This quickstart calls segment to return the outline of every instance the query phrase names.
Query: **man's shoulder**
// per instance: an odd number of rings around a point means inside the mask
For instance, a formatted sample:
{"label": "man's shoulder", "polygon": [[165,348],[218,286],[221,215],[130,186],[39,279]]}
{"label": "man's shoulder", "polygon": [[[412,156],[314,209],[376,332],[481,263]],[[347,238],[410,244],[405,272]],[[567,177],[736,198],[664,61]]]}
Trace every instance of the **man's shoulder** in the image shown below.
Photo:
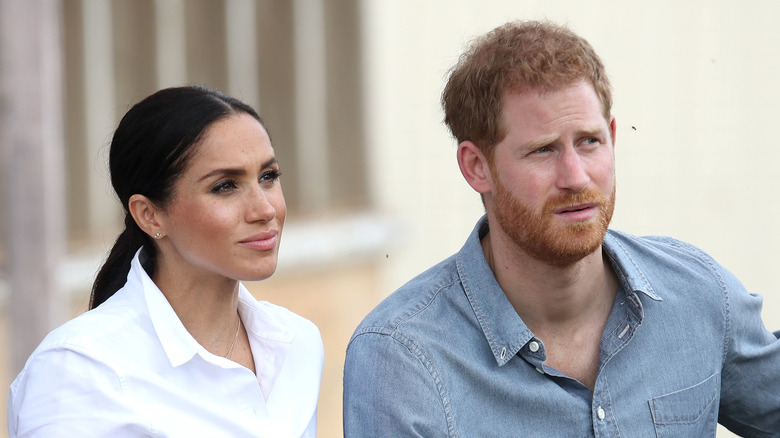
{"label": "man's shoulder", "polygon": [[372,310],[363,320],[356,330],[354,336],[362,333],[371,332],[389,334],[398,329],[401,324],[434,318],[441,308],[440,306],[431,306],[434,302],[447,299],[446,295],[450,294],[454,286],[456,290],[462,290],[456,264],[456,256],[453,255],[430,268],[415,277],[389,295]]}
{"label": "man's shoulder", "polygon": [[639,236],[616,230],[610,229],[605,240],[605,245],[609,251],[628,256],[643,256],[658,260],[666,257],[670,257],[679,261],[678,257],[683,257],[686,259],[694,259],[700,261],[706,260],[710,261],[711,257],[701,249],[694,245],[672,237],[660,235]]}
{"label": "man's shoulder", "polygon": [[660,285],[666,285],[673,277],[677,283],[684,282],[689,287],[683,288],[688,292],[699,291],[706,296],[715,296],[710,293],[713,288],[725,292],[729,288],[739,288],[739,281],[713,258],[697,246],[671,237],[663,236],[637,236],[618,231],[610,230],[604,241],[604,248],[613,263],[613,267],[630,282],[630,286],[655,291],[661,293],[663,289]]}

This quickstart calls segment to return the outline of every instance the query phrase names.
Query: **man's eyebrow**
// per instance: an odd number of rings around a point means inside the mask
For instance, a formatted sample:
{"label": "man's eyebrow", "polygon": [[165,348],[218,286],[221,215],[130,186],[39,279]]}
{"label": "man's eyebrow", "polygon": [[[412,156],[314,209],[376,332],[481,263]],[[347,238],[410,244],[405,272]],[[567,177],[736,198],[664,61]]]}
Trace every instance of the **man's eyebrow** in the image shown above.
{"label": "man's eyebrow", "polygon": [[[530,141],[522,146],[524,150],[536,150],[552,144],[557,141],[558,137],[554,135],[547,136],[544,136]],[[587,136],[598,136],[603,134],[604,130],[602,127],[594,126],[578,130],[577,133],[578,137]]]}
{"label": "man's eyebrow", "polygon": [[[209,172],[201,177],[198,181],[202,181],[217,175],[228,176],[242,176],[246,175],[246,170],[242,168],[218,168]],[[262,168],[264,169],[278,163],[278,161],[275,157],[262,164]]]}
{"label": "man's eyebrow", "polygon": [[604,128],[599,126],[595,126],[583,129],[579,131],[578,131],[580,135],[592,136],[596,136],[601,135],[605,132]]}
{"label": "man's eyebrow", "polygon": [[546,146],[548,146],[556,141],[558,137],[553,135],[550,135],[532,140],[522,145],[522,148],[526,150],[536,150]]}

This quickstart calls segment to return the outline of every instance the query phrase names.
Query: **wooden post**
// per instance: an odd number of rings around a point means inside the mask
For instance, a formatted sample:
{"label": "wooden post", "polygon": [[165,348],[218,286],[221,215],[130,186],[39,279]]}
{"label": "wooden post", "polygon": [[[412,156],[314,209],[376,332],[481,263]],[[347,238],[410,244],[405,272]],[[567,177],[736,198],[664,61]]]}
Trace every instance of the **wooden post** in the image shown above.
{"label": "wooden post", "polygon": [[14,375],[19,371],[34,348],[53,327],[63,322],[66,311],[66,300],[58,280],[65,243],[64,171],[63,136],[61,0],[0,0],[0,147],[2,151],[2,206],[7,270],[10,282],[9,313],[11,344],[11,371]]}

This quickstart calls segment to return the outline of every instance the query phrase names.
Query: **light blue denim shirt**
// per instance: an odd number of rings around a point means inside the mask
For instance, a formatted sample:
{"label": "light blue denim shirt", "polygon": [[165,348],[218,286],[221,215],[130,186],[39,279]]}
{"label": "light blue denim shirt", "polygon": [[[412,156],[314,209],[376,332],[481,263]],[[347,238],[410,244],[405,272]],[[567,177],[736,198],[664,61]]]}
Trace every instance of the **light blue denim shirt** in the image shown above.
{"label": "light blue denim shirt", "polygon": [[407,283],[373,310],[358,327],[348,346],[344,377],[344,425],[346,437],[589,437],[714,437],[718,421],[742,436],[780,437],[780,332],[770,333],[761,321],[761,297],[747,293],[739,281],[701,250],[667,237],[640,238],[610,230],[602,245],[621,283],[602,337],[595,391],[545,364],[545,346],[524,324],[497,283],[483,255],[479,240],[489,230],[483,217],[459,252]]}

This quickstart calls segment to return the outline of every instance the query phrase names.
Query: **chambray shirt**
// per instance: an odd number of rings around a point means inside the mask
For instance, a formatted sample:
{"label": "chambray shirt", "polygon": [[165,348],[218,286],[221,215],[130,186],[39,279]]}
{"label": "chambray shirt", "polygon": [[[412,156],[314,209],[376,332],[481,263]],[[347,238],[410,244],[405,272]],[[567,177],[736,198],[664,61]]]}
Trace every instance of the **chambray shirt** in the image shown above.
{"label": "chambray shirt", "polygon": [[344,425],[346,437],[604,437],[715,437],[717,421],[743,436],[780,437],[780,332],[770,333],[760,318],[762,298],[749,294],[735,277],[697,248],[667,237],[641,238],[609,230],[602,247],[619,279],[619,289],[602,336],[595,391],[545,364],[545,345],[524,324],[497,283],[483,255],[479,240],[489,230],[483,217],[459,252],[412,280],[381,303],[357,328],[348,346],[344,373]]}
{"label": "chambray shirt", "polygon": [[9,437],[231,437],[314,437],[316,433],[316,414],[323,359],[323,346],[319,331],[313,323],[279,306],[257,300],[240,285],[238,310],[249,337],[257,374],[232,361],[210,353],[190,335],[164,296],[144,270],[137,253],[124,287],[97,308],[81,315],[51,332],[31,356],[23,370],[11,385],[8,406]]}

